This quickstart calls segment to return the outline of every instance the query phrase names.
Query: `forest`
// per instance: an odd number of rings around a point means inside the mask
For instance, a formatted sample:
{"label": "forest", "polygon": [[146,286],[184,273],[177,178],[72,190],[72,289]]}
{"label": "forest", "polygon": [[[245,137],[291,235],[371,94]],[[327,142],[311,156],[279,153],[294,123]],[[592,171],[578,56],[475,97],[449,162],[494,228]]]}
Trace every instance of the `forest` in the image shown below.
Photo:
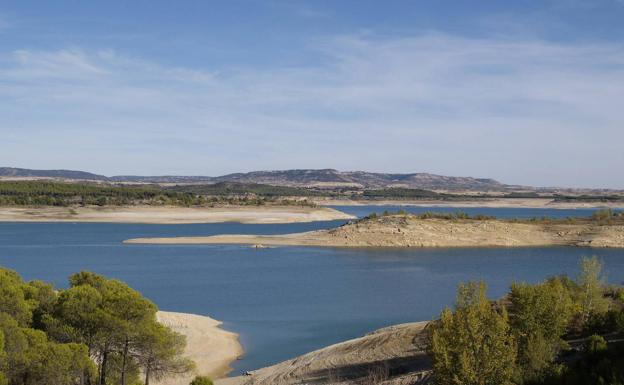
{"label": "forest", "polygon": [[164,326],[156,321],[157,306],[123,282],[85,271],[70,275],[68,289],[58,289],[42,281],[25,281],[14,271],[0,267],[0,385],[96,385],[117,384],[122,385],[149,384],[150,380],[193,370],[194,363],[181,355],[186,345],[185,337]]}
{"label": "forest", "polygon": [[283,205],[303,205],[308,206],[312,204],[304,199],[287,199],[282,196],[293,197],[304,196],[301,189],[263,185],[247,184],[243,185],[230,184],[174,186],[165,187],[158,185],[133,185],[86,183],[68,183],[45,181],[0,181],[0,206],[119,206],[130,205],[179,206],[250,205],[278,204]]}
{"label": "forest", "polygon": [[514,283],[506,296],[497,301],[488,301],[485,282],[472,282],[460,285],[454,309],[446,308],[431,326],[429,353],[433,361],[435,383],[439,385],[533,384],[538,385],[624,384],[624,287],[606,284],[599,258],[582,258],[578,275],[575,280],[565,276],[552,277],[539,284]]}
{"label": "forest", "polygon": [[[76,205],[109,206],[134,205],[204,206],[219,205],[262,205],[267,204],[290,205],[313,205],[307,198],[333,198],[351,200],[410,200],[465,201],[486,200],[493,197],[483,193],[462,194],[444,193],[421,189],[396,187],[379,189],[309,188],[286,186],[278,186],[256,183],[222,182],[211,184],[192,184],[170,185],[148,184],[121,184],[78,182],[62,182],[46,180],[29,180],[27,181],[0,181],[0,206],[72,206]],[[510,192],[497,198],[514,200],[519,198],[530,199],[545,198],[560,202],[589,202],[598,203],[623,201],[624,195],[571,195],[545,194],[541,195],[535,192]]]}

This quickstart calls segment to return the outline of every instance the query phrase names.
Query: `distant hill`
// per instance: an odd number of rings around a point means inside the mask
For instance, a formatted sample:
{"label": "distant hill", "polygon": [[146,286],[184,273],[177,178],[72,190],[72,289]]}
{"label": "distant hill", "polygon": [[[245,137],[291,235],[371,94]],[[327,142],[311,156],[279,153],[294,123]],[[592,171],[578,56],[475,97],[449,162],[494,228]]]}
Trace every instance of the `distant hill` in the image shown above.
{"label": "distant hill", "polygon": [[388,173],[376,173],[359,171],[343,172],[332,169],[315,170],[305,169],[303,170],[266,171],[232,174],[214,178],[218,181],[227,181],[303,187],[332,187],[383,188],[393,187],[414,188],[433,190],[447,189],[452,190],[474,190],[478,191],[503,190],[518,186],[506,185],[492,179],[484,179],[468,177],[452,177],[423,173],[396,174]]}
{"label": "distant hill", "polygon": [[104,176],[82,171],[64,170],[38,170],[7,167],[0,167],[0,177],[31,178],[45,178],[62,179],[79,180],[102,181],[108,180],[108,178]]}
{"label": "distant hill", "polygon": [[208,184],[223,182],[250,183],[291,187],[378,189],[385,188],[404,188],[436,190],[506,191],[521,188],[521,186],[506,185],[492,179],[465,177],[453,177],[424,173],[395,174],[391,173],[376,173],[360,171],[344,172],[331,169],[310,169],[271,171],[258,171],[246,173],[238,173],[215,177],[203,176],[133,176],[129,175],[108,177],[82,171],[62,170],[35,170],[15,168],[0,168],[0,177],[29,178],[45,178],[110,182],[143,183]]}

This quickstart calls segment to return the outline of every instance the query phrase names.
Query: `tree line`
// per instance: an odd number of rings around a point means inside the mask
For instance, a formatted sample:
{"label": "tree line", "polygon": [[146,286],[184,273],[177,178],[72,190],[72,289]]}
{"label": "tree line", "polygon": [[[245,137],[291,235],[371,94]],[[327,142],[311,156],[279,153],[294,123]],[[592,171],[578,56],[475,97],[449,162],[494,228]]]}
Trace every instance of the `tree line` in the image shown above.
{"label": "tree line", "polygon": [[431,326],[429,352],[433,362],[434,380],[437,385],[483,385],[532,384],[537,385],[624,384],[624,288],[607,286],[603,277],[601,262],[595,257],[581,260],[579,276],[574,280],[564,276],[552,277],[539,284],[514,283],[508,295],[497,301],[492,302],[486,298],[486,286],[482,281],[460,284],[454,309],[446,308]]}
{"label": "tree line", "polygon": [[184,336],[157,322],[156,318],[157,306],[123,282],[89,272],[76,273],[69,277],[69,288],[60,290],[47,283],[40,281],[25,282],[16,272],[5,268],[0,268],[0,385],[96,385],[117,384],[124,385],[149,384],[150,380],[170,375],[190,372],[195,364],[182,356],[186,343]]}
{"label": "tree line", "polygon": [[181,206],[185,207],[198,206],[233,205],[242,205],[255,206],[269,204],[313,206],[308,200],[294,199],[283,199],[282,196],[300,196],[304,193],[300,189],[260,185],[242,185],[242,187],[212,186],[182,186],[164,187],[156,185],[137,186],[133,185],[114,185],[90,183],[67,183],[44,181],[0,181],[0,206],[121,206],[130,205]]}

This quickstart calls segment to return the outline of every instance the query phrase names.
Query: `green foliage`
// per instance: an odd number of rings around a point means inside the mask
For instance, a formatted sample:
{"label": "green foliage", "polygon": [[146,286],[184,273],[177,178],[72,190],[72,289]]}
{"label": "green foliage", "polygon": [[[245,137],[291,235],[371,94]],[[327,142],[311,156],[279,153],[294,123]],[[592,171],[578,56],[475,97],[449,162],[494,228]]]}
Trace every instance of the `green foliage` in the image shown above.
{"label": "green foliage", "polygon": [[607,343],[603,336],[593,334],[586,341],[584,346],[584,350],[588,353],[593,354],[607,350]]}
{"label": "green foliage", "polygon": [[77,384],[84,373],[93,372],[93,364],[90,360],[84,345],[76,344],[64,344],[51,341],[43,331],[19,326],[18,322],[5,313],[0,313],[0,329],[5,340],[3,349],[6,354],[6,365],[4,375],[11,384],[29,385],[42,384],[58,385]]}
{"label": "green foliage", "polygon": [[624,304],[624,288],[619,288],[616,293],[615,298],[622,304]]}
{"label": "green foliage", "polygon": [[283,186],[276,186],[263,184],[251,183],[219,182],[219,183],[203,185],[180,185],[167,188],[172,191],[190,193],[201,195],[218,196],[247,195],[251,194],[264,197],[284,197],[288,196],[293,197],[323,196],[328,195],[320,191],[307,188],[303,188]]}
{"label": "green foliage", "polygon": [[510,192],[512,193],[508,193],[503,196],[505,198],[540,198],[539,194],[535,192]]}
{"label": "green foliage", "polygon": [[584,327],[589,320],[591,316],[605,313],[609,308],[609,301],[604,295],[605,280],[602,274],[602,264],[596,256],[589,258],[585,257],[581,259],[580,268],[580,272],[576,282],[578,287],[578,299],[581,309],[581,322]]}
{"label": "green foliage", "polygon": [[46,314],[51,314],[58,298],[57,292],[54,289],[53,285],[40,281],[29,281],[26,285],[22,286],[24,297],[32,310],[32,327],[39,329],[43,329],[44,327],[43,320]]}
{"label": "green foliage", "polygon": [[16,320],[21,326],[26,326],[31,322],[32,316],[32,304],[29,304],[26,300],[23,289],[24,283],[22,279],[15,271],[3,268],[0,267],[0,312],[6,313]]}
{"label": "green foliage", "polygon": [[611,209],[603,209],[594,212],[591,217],[593,221],[597,222],[602,225],[607,225],[612,224],[615,222],[621,222],[622,219],[624,219],[624,212],[620,211],[615,211]]}
{"label": "green foliage", "polygon": [[1,329],[0,332],[0,385],[6,385],[8,382],[8,380],[5,373],[5,370],[8,369],[7,360],[7,354],[5,350],[5,340],[4,333]]}
{"label": "green foliage", "polygon": [[[159,378],[172,373],[182,373],[192,368],[192,362],[181,357],[185,344],[184,338],[156,321],[156,305],[122,282],[88,272],[78,273],[70,276],[70,289],[57,291],[50,285],[40,281],[24,282],[18,274],[11,270],[0,268],[0,385],[19,385],[138,384],[140,372],[152,373]],[[156,356],[156,365],[144,366],[143,356]],[[152,341],[149,347],[143,343],[147,340]]]}
{"label": "green foliage", "polygon": [[165,190],[158,186],[148,186],[104,185],[92,183],[68,183],[37,181],[0,181],[0,205],[15,205],[20,206],[31,205],[54,206],[87,205],[123,205],[136,204],[188,206],[206,203],[194,194],[189,193]]}
{"label": "green foliage", "polygon": [[493,216],[481,215],[477,215],[471,216],[464,212],[458,211],[453,213],[446,213],[426,212],[419,215],[418,214],[418,218],[423,219],[434,219],[457,220],[488,220],[497,219]]}
{"label": "green foliage", "polygon": [[41,181],[0,181],[0,206],[67,206],[84,205],[107,206],[134,205],[148,205],[201,206],[219,204],[246,205],[263,205],[270,202],[286,205],[315,206],[305,199],[277,199],[281,197],[299,197],[326,196],[324,192],[308,189],[255,184],[221,183],[210,185],[194,185],[167,187],[156,185],[144,185],[140,186],[99,184],[95,183],[68,183]]}
{"label": "green foliage", "polygon": [[[460,285],[455,311],[444,310],[439,321],[432,323],[429,349],[433,362],[436,384],[534,384],[572,385],[589,384],[624,384],[624,343],[620,340],[624,332],[624,307],[619,298],[622,288],[614,286],[607,287],[602,276],[602,265],[596,257],[581,259],[579,275],[575,281],[565,276],[551,278],[537,285],[514,283],[503,303],[491,304],[485,297],[484,284]],[[507,322],[506,308],[510,312]],[[508,350],[509,346],[513,347],[513,353]]]}
{"label": "green foliage", "polygon": [[370,190],[365,190],[362,195],[366,198],[400,198],[423,199],[440,199],[444,198],[446,194],[442,194],[427,190],[420,189],[400,188],[388,188],[384,189]]}
{"label": "green foliage", "polygon": [[211,379],[207,377],[203,376],[196,376],[190,383],[189,385],[213,385],[213,383]]}
{"label": "green foliage", "polygon": [[545,385],[619,385],[624,384],[624,344],[620,343],[607,343],[601,336],[591,336],[587,342],[582,356],[575,360],[567,367],[559,373],[539,383]]}
{"label": "green foliage", "polygon": [[156,323],[151,323],[143,327],[138,335],[138,343],[140,353],[138,359],[144,369],[145,377],[145,385],[149,385],[149,379],[152,378],[160,379],[169,373],[182,373],[191,371],[194,367],[194,363],[186,358],[181,357],[186,343],[185,337],[172,331],[163,325]]}
{"label": "green foliage", "polygon": [[553,199],[557,202],[594,202],[592,203],[601,202],[619,202],[624,200],[624,196],[620,195],[577,195],[573,196],[555,195]]}
{"label": "green foliage", "polygon": [[498,309],[487,300],[485,283],[460,284],[455,312],[445,309],[442,313],[440,319],[432,328],[430,336],[430,354],[433,360],[435,383],[441,385],[464,385],[511,384],[515,369],[516,345],[510,332],[507,314],[504,308]]}
{"label": "green foliage", "polygon": [[518,345],[518,354],[519,376],[523,382],[535,381],[546,377],[555,369],[554,360],[563,343],[561,338],[565,333],[574,313],[575,309],[571,292],[559,278],[553,278],[544,283],[536,285],[520,284],[516,283],[512,285],[509,297],[510,309],[511,328]]}

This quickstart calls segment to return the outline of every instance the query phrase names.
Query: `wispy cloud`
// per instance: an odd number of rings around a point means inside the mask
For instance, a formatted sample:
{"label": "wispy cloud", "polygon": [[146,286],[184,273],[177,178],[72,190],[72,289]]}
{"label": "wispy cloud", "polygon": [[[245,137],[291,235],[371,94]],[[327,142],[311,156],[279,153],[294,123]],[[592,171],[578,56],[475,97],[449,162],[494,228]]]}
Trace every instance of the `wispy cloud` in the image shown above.
{"label": "wispy cloud", "polygon": [[[5,118],[0,130],[23,142],[0,152],[0,163],[22,158],[28,148],[41,150],[29,158],[45,157],[63,148],[65,153],[54,155],[58,165],[86,168],[104,172],[167,172],[215,174],[243,169],[299,167],[324,167],[402,171],[420,171],[498,177],[514,183],[571,184],[582,174],[586,184],[619,187],[603,164],[623,168],[624,116],[620,103],[624,98],[624,47],[618,44],[557,44],[540,40],[472,39],[434,33],[402,38],[350,35],[319,39],[314,46],[321,65],[272,69],[241,68],[228,72],[167,66],[113,51],[89,51],[73,48],[57,51],[23,50],[7,53],[0,59],[0,112]],[[68,143],[75,143],[70,152],[65,149]],[[83,165],[75,159],[92,159]]]}

